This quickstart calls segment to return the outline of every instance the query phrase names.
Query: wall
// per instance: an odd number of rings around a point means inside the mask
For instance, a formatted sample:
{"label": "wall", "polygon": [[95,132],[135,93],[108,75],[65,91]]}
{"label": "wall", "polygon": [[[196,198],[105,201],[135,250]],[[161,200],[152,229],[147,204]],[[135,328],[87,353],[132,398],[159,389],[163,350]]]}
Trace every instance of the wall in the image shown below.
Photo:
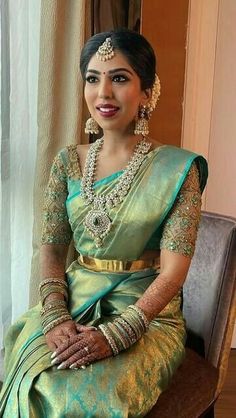
{"label": "wall", "polygon": [[151,43],[155,51],[157,58],[157,70],[161,83],[161,93],[160,100],[150,122],[150,135],[154,138],[163,143],[181,146],[181,139],[183,104],[184,85],[187,29],[188,11],[189,0],[178,0],[177,2],[170,0],[143,0],[141,11],[141,32]]}
{"label": "wall", "polygon": [[[204,209],[206,210],[236,217],[236,177],[235,170],[236,148],[236,119],[235,115],[236,101],[236,0],[198,0],[198,2],[190,0],[186,76],[184,110],[182,137],[182,146],[203,154],[209,161],[209,180],[204,199]],[[232,345],[236,348],[236,328]]]}

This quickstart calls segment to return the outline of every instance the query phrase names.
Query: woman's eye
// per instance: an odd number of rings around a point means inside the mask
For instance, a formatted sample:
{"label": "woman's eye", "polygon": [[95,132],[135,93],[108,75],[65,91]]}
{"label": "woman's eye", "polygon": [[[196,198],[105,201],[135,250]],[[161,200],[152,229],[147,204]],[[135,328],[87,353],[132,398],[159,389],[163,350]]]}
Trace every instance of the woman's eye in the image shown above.
{"label": "woman's eye", "polygon": [[87,76],[86,78],[86,82],[90,83],[94,83],[97,82],[97,77],[93,76]]}
{"label": "woman's eye", "polygon": [[122,75],[114,75],[112,79],[112,81],[117,82],[123,82],[128,81],[128,78],[126,76]]}

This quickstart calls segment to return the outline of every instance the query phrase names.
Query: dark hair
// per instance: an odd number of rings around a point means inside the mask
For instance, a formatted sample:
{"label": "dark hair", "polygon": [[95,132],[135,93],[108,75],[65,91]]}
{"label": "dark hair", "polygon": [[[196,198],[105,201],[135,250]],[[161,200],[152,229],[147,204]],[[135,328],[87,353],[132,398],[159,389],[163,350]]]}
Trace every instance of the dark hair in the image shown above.
{"label": "dark hair", "polygon": [[103,43],[107,37],[111,37],[114,50],[119,50],[126,58],[130,65],[139,77],[141,81],[141,88],[144,90],[152,87],[155,80],[156,66],[156,58],[152,47],[146,39],[140,34],[128,29],[122,28],[106,32],[98,33],[89,39],[82,50],[80,60],[80,71],[84,80],[89,62],[92,57]]}

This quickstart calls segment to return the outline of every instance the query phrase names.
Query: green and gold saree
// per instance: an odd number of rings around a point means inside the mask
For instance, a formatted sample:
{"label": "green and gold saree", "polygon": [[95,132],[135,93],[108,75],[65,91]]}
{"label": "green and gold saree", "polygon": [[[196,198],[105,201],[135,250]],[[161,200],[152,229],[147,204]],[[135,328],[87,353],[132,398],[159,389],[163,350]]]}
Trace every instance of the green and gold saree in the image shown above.
{"label": "green and gold saree", "polygon": [[[157,259],[146,265],[141,256],[149,250],[158,252],[163,247],[189,257],[193,255],[200,214],[201,196],[207,177],[207,167],[204,158],[190,152],[169,146],[162,146],[149,152],[137,174],[130,190],[124,201],[109,212],[113,225],[102,246],[97,249],[92,238],[85,230],[83,221],[89,209],[84,203],[80,195],[81,174],[75,145],[62,150],[54,160],[46,195],[42,244],[68,244],[73,236],[74,244],[79,256],[66,271],[69,288],[69,309],[75,321],[96,326],[123,312],[129,304],[134,304],[158,275],[159,268]],[[178,293],[151,324],[149,330],[136,344],[116,356],[91,364],[84,370],[57,370],[56,366],[51,366],[50,352],[46,345],[40,322],[40,304],[30,310],[17,321],[9,330],[5,340],[5,379],[0,398],[0,416],[7,418],[21,417],[74,418],[107,418],[144,417],[155,403],[161,392],[166,389],[175,371],[183,360],[186,334],[184,321],[181,310],[181,293]],[[116,185],[122,170],[95,183],[96,191],[107,193]]]}

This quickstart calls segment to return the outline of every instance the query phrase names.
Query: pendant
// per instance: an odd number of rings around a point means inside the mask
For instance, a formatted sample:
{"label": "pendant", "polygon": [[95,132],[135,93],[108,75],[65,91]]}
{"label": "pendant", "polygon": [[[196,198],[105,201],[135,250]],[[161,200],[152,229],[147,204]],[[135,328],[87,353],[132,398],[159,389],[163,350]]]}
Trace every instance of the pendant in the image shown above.
{"label": "pendant", "polygon": [[89,211],[85,218],[84,223],[85,226],[87,230],[90,234],[95,240],[95,244],[97,248],[102,246],[103,244],[103,240],[110,230],[112,225],[112,221],[111,220],[105,211],[105,210],[100,208],[98,209],[93,208],[93,209]]}

